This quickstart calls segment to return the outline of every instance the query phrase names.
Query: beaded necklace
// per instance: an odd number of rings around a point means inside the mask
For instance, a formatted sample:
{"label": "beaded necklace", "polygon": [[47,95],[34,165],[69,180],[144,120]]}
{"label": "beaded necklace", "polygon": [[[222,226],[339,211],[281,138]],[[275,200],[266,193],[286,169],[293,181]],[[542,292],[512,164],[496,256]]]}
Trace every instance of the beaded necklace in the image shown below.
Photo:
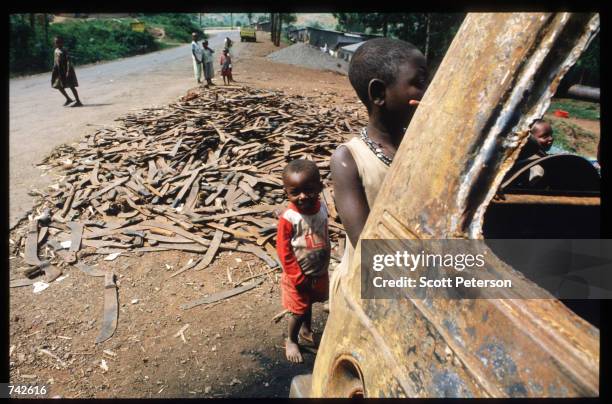
{"label": "beaded necklace", "polygon": [[390,166],[392,159],[384,153],[380,144],[375,142],[367,135],[367,130],[364,126],[361,131],[361,138],[375,155],[376,155],[378,159],[382,161],[385,165]]}

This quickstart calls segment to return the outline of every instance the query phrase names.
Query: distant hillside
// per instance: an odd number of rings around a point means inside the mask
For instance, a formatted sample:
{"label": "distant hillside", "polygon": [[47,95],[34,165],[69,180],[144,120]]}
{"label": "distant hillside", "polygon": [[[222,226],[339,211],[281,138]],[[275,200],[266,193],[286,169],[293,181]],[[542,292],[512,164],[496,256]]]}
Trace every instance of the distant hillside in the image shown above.
{"label": "distant hillside", "polygon": [[321,28],[335,30],[337,22],[337,19],[330,13],[297,13],[297,21],[293,24],[299,27],[306,26],[313,26],[320,25]]}

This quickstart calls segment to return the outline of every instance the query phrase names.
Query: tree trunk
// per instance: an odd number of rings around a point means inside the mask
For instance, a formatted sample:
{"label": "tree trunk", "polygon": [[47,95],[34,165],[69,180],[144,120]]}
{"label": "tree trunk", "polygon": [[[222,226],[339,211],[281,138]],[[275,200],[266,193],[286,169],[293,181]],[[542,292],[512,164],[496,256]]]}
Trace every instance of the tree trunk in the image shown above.
{"label": "tree trunk", "polygon": [[31,29],[34,30],[35,26],[35,15],[34,13],[30,13],[29,15],[30,25]]}
{"label": "tree trunk", "polygon": [[272,43],[274,40],[274,20],[274,13],[271,13],[270,16],[270,32]]}
{"label": "tree trunk", "polygon": [[278,46],[280,46],[280,40],[282,29],[282,16],[279,12],[279,14],[277,14],[278,18],[277,31],[276,41],[275,45]]}
{"label": "tree trunk", "polygon": [[386,37],[387,37],[388,31],[388,17],[386,13],[385,13],[383,17],[383,28],[382,26],[383,32],[383,36]]}
{"label": "tree trunk", "polygon": [[426,17],[426,33],[425,44],[424,55],[427,60],[428,58],[429,47],[430,39],[430,22],[431,14],[427,12]]}
{"label": "tree trunk", "polygon": [[44,25],[45,41],[45,45],[47,45],[49,41],[48,38],[48,29],[49,23],[48,18],[48,14],[43,14],[44,16]]}

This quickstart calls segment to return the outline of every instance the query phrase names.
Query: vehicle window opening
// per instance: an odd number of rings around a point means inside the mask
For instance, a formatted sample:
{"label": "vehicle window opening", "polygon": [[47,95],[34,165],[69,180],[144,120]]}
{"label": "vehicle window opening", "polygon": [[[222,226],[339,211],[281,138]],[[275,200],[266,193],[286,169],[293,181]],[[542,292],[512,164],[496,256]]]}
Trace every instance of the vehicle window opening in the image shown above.
{"label": "vehicle window opening", "polygon": [[[485,239],[576,239],[601,238],[600,197],[599,136],[571,122],[566,116],[577,117],[576,122],[585,121],[592,111],[599,111],[599,88],[595,89],[598,98],[586,97],[581,93],[577,95],[575,87],[562,82],[557,93],[544,117],[529,123],[530,137],[521,150],[516,162],[503,179],[496,195],[487,208],[483,221],[482,233]],[[560,300],[578,315],[595,326],[599,327],[600,315],[600,300]],[[520,271],[520,267],[500,251],[495,251],[499,258]],[[598,112],[589,123],[598,128]],[[565,106],[573,112],[560,111],[559,106]],[[551,133],[554,140],[550,141]]]}

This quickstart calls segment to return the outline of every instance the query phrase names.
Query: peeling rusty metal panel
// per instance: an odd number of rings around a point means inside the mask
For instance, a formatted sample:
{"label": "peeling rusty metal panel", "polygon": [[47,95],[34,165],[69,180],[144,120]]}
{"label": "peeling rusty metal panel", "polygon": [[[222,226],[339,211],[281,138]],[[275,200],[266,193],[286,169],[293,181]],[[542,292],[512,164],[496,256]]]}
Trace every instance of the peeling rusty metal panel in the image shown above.
{"label": "peeling rusty metal panel", "polygon": [[[598,14],[546,13],[474,13],[467,16],[449,49],[414,117],[382,187],[362,234],[363,239],[398,238],[481,238],[482,219],[487,206],[527,138],[527,123],[544,113],[561,79],[600,28]],[[359,377],[366,397],[558,397],[599,396],[599,330],[581,319],[555,299],[523,300],[519,294],[503,300],[404,300],[360,299],[360,260],[354,260],[354,265],[340,281],[339,296],[334,301],[315,364],[311,393],[313,397],[340,396],[344,393],[336,388],[334,364],[342,357],[349,356],[359,365]],[[354,254],[361,255],[359,242]]]}

